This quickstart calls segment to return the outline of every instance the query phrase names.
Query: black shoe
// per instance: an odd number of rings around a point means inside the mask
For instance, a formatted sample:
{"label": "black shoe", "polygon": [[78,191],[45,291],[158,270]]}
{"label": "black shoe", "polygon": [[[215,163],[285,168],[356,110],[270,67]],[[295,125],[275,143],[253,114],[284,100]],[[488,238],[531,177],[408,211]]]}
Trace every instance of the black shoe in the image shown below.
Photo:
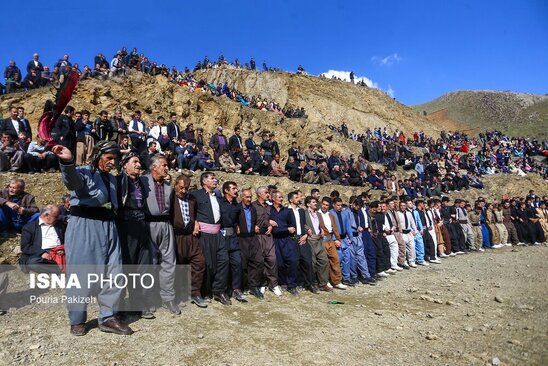
{"label": "black shoe", "polygon": [[191,297],[191,303],[192,303],[201,308],[207,308],[208,306],[205,300],[200,296],[193,296],[195,297]]}
{"label": "black shoe", "polygon": [[367,280],[362,277],[359,277],[358,280],[359,283],[363,284],[367,284]]}
{"label": "black shoe", "polygon": [[222,293],[218,294],[214,294],[214,300],[215,300],[223,304],[224,305],[230,305],[232,304],[230,299],[228,298],[226,294]]}
{"label": "black shoe", "polygon": [[292,289],[288,289],[288,291],[291,295],[295,296],[299,296],[299,292],[298,292],[297,288],[290,288]]}
{"label": "black shoe", "polygon": [[233,292],[233,297],[238,301],[244,303],[248,302],[244,295],[240,289],[235,289]]}
{"label": "black shoe", "polygon": [[411,267],[407,264],[403,264],[400,266],[406,270],[409,270],[410,268]]}
{"label": "black shoe", "polygon": [[155,316],[153,312],[149,310],[144,310],[143,312],[142,310],[140,317],[144,319],[155,319]]}
{"label": "black shoe", "polygon": [[[88,332],[84,323],[81,324],[71,325],[70,328],[70,333],[75,336],[83,336]],[[3,311],[0,311],[1,312],[3,312],[3,314],[0,314],[1,315],[5,314],[7,312]]]}
{"label": "black shoe", "polygon": [[317,286],[313,285],[307,287],[307,290],[313,293],[314,294],[319,294],[320,291],[319,290]]}
{"label": "black shoe", "polygon": [[343,280],[342,283],[347,286],[354,287],[355,287],[355,283],[353,282]]}
{"label": "black shoe", "polygon": [[171,301],[167,301],[163,302],[163,307],[164,307],[169,310],[172,314],[179,315],[181,314],[181,311],[177,305],[172,299]]}
{"label": "black shoe", "polygon": [[250,293],[257,298],[261,300],[265,299],[264,298],[264,296],[260,290],[260,288],[256,287],[250,289]]}
{"label": "black shoe", "polygon": [[371,286],[376,286],[377,284],[375,279],[371,278],[367,278],[366,280],[365,278],[365,283]]}
{"label": "black shoe", "polygon": [[115,317],[112,317],[100,324],[99,325],[99,329],[104,332],[117,334],[120,335],[131,335],[134,331],[128,326]]}

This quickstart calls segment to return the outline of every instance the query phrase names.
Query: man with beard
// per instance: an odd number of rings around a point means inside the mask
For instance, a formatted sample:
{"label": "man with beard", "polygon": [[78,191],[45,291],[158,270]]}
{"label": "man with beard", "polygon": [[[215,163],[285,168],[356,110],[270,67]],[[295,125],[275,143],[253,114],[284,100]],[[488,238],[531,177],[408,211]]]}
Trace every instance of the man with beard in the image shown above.
{"label": "man with beard", "polygon": [[[65,244],[67,268],[67,275],[79,272],[78,265],[95,265],[95,272],[114,277],[122,272],[122,260],[117,228],[114,221],[118,207],[116,187],[116,178],[109,173],[115,166],[120,150],[115,143],[102,141],[94,147],[93,161],[90,166],[75,167],[71,150],[61,145],[56,145],[52,149],[59,159],[63,182],[70,191],[71,216],[65,235]],[[68,297],[77,298],[96,295],[100,306],[99,327],[101,331],[124,335],[133,334],[131,328],[120,322],[116,315],[122,290],[114,286],[98,288],[94,286],[83,286],[79,288],[67,288],[66,293]],[[72,335],[81,336],[86,334],[87,303],[69,304],[70,331]]]}
{"label": "man with beard", "polygon": [[174,194],[172,194],[170,207],[171,207],[170,215],[175,236],[177,260],[179,264],[191,264],[191,302],[201,308],[207,308],[207,304],[201,295],[201,291],[205,270],[205,260],[196,235],[193,235],[196,217],[196,200],[189,194],[190,178],[184,175],[179,175],[175,181]]}
{"label": "man with beard", "polygon": [[170,222],[170,197],[172,193],[172,188],[168,181],[169,173],[167,160],[163,156],[157,155],[151,158],[150,173],[141,177],[141,181],[144,188],[144,203],[145,219],[148,230],[148,234],[152,244],[153,251],[152,258],[153,264],[159,265],[160,296],[163,302],[163,306],[173,314],[179,315],[181,312],[175,300],[175,268],[176,262],[174,233],[173,228]]}
{"label": "man with beard", "polygon": [[213,299],[224,305],[231,305],[231,302],[227,295],[229,263],[228,254],[224,239],[221,233],[221,209],[219,201],[214,191],[217,186],[218,182],[214,173],[210,172],[204,172],[200,177],[200,183],[202,188],[191,193],[196,200],[197,207],[196,220],[193,234],[198,236],[200,246],[204,255],[206,263],[206,273],[205,282],[203,287],[205,293],[213,293]]}

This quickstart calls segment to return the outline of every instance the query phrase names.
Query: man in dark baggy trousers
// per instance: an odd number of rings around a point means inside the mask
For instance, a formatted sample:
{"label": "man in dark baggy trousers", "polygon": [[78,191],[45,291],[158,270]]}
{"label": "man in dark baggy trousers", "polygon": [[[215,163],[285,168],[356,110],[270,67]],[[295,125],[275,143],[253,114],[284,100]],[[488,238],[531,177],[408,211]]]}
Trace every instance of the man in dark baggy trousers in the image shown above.
{"label": "man in dark baggy trousers", "polygon": [[197,236],[193,234],[196,218],[196,200],[188,193],[191,181],[190,178],[184,175],[180,175],[175,181],[175,194],[171,195],[170,214],[175,236],[177,260],[179,264],[191,264],[191,302],[201,308],[207,308],[208,305],[201,295],[201,289],[205,272],[205,260]]}
{"label": "man in dark baggy trousers", "polygon": [[206,294],[212,292],[214,300],[218,301],[224,305],[231,305],[231,301],[227,295],[229,263],[228,252],[221,231],[221,211],[219,201],[214,191],[217,186],[218,182],[214,173],[210,172],[204,172],[200,178],[200,183],[202,188],[191,193],[196,200],[197,208],[195,227],[193,233],[198,236],[200,245],[206,261],[206,274],[203,287]]}
{"label": "man in dark baggy trousers", "polygon": [[[118,177],[119,197],[118,197],[120,208],[118,212],[117,224],[121,246],[122,258],[123,264],[137,267],[137,271],[142,274],[146,273],[146,267],[152,264],[152,249],[145,220],[144,203],[144,187],[140,179],[141,169],[140,157],[135,152],[130,152],[123,155],[120,164],[122,172]],[[149,319],[153,319],[154,315],[150,309],[151,304],[148,304],[147,293],[144,289],[136,289],[129,285],[129,301],[131,310],[139,311],[142,318]]]}

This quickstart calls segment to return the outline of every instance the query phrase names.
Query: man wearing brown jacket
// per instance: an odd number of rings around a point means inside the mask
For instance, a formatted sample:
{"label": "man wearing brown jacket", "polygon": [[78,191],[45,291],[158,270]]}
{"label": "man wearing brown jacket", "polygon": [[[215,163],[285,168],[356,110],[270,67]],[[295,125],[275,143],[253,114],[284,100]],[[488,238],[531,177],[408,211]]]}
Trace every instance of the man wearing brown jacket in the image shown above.
{"label": "man wearing brown jacket", "polygon": [[329,262],[329,276],[330,282],[327,284],[338,289],[344,290],[348,287],[342,283],[342,276],[339,257],[336,249],[341,246],[341,240],[334,217],[329,211],[331,206],[331,201],[329,197],[323,197],[321,203],[321,208],[318,212],[318,216],[321,217],[324,225],[324,233],[322,243],[326,252]]}
{"label": "man wearing brown jacket", "polygon": [[308,234],[307,241],[311,248],[312,254],[313,273],[319,289],[323,291],[331,292],[333,290],[327,285],[329,278],[329,260],[325,249],[322,243],[322,237],[328,234],[324,224],[322,216],[317,213],[317,200],[311,196],[306,197],[304,202],[306,206],[305,215],[305,229]]}

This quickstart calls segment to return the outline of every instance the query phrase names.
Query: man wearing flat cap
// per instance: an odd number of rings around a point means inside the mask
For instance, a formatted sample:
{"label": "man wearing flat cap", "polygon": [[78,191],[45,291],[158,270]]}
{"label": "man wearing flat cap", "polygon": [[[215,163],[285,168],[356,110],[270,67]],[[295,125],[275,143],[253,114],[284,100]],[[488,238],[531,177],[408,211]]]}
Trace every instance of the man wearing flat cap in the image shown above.
{"label": "man wearing flat cap", "polygon": [[[96,296],[100,311],[98,322],[101,331],[124,335],[133,334],[131,329],[116,317],[122,290],[116,286],[106,286],[99,283],[89,284],[87,278],[90,273],[99,274],[108,277],[114,277],[122,273],[122,256],[115,219],[118,206],[117,180],[110,172],[114,168],[119,155],[119,146],[112,141],[101,141],[94,147],[91,165],[76,167],[71,151],[66,146],[56,145],[52,149],[59,159],[63,183],[70,191],[71,218],[67,226],[65,237],[65,245],[68,279],[74,272],[78,277],[82,286],[71,286],[66,289],[67,298],[81,299]],[[86,301],[77,301],[68,305],[71,335],[82,336],[86,334],[87,306]]]}

